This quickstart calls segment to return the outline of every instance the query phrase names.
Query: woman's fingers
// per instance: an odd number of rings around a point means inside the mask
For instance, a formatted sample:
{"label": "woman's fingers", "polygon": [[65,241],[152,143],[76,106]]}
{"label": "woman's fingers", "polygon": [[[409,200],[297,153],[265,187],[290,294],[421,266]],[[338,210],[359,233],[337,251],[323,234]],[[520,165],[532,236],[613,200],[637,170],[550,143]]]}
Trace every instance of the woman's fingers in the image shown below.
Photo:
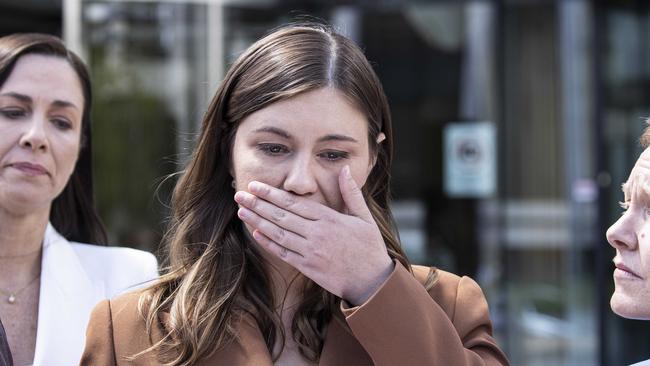
{"label": "woman's fingers", "polygon": [[339,173],[338,181],[340,189],[348,214],[343,214],[317,202],[259,182],[251,182],[248,186],[250,192],[240,191],[236,193],[235,200],[240,205],[238,216],[252,231],[253,238],[264,249],[292,266],[331,293],[358,304],[363,303],[390,272],[392,261],[387,252],[381,233],[373,219],[360,188],[351,175],[348,167],[344,167]]}
{"label": "woman's fingers", "polygon": [[247,192],[240,191],[235,194],[235,201],[240,205],[249,209],[265,219],[274,223],[280,227],[288,230],[303,237],[306,237],[304,231],[309,220],[304,218],[253,195]]}
{"label": "woman's fingers", "polygon": [[345,165],[341,170],[338,178],[340,190],[342,196],[350,215],[358,217],[368,223],[374,223],[374,220],[370,211],[366,203],[361,190],[351,175],[349,166]]}
{"label": "woman's fingers", "polygon": [[284,246],[280,245],[268,237],[258,230],[254,230],[252,235],[258,243],[260,245],[268,251],[274,254],[282,260],[286,262],[294,267],[298,268],[301,262],[304,258],[301,254],[291,250]]}
{"label": "woman's fingers", "polygon": [[319,220],[322,216],[324,210],[329,208],[311,200],[297,196],[285,191],[257,181],[249,182],[248,188],[250,193],[279,207],[306,219],[313,220]]}
{"label": "woman's fingers", "polygon": [[300,235],[281,227],[259,215],[253,211],[245,207],[240,207],[238,211],[238,217],[243,221],[258,231],[274,243],[300,255],[305,246],[305,240]]}

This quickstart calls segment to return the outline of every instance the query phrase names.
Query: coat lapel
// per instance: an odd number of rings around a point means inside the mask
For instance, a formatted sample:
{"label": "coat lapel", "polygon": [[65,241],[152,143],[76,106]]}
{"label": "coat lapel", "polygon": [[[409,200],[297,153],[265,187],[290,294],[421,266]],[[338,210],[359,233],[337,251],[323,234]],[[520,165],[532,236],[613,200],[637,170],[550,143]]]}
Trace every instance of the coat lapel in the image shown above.
{"label": "coat lapel", "polygon": [[[243,319],[238,327],[238,337],[229,345],[222,350],[218,351],[202,362],[199,366],[226,365],[249,366],[272,366],[272,361],[261,332],[252,318],[248,316]],[[354,336],[344,319],[340,316],[334,316],[329,325],[318,366],[363,365],[373,365],[372,361],[361,345]]]}
{"label": "coat lapel", "polygon": [[45,235],[43,247],[38,320],[34,365],[73,365],[78,363],[85,343],[85,332],[89,315],[96,302],[102,298],[102,289],[94,287],[73,248],[68,241],[59,234],[49,223]]}
{"label": "coat lapel", "polygon": [[[248,315],[242,318],[236,327],[237,335],[230,344],[199,362],[197,366],[231,365],[236,366],[272,366],[273,362],[266,346],[263,335],[252,317]],[[336,314],[328,326],[327,332],[320,359],[319,366],[361,365],[373,365],[372,360],[355,337],[341,314]],[[160,320],[164,328],[170,322],[168,313],[163,313]],[[162,339],[162,331],[155,330],[153,336],[154,341]]]}
{"label": "coat lapel", "polygon": [[[197,366],[233,365],[234,366],[273,366],[271,357],[268,351],[262,334],[253,318],[247,315],[242,318],[236,328],[237,333],[232,342],[222,349],[215,352],[205,359],[201,360]],[[169,320],[169,316],[166,312],[161,318],[163,324],[167,324]],[[157,338],[161,339],[162,335]]]}
{"label": "coat lapel", "polygon": [[319,366],[357,365],[373,365],[372,361],[361,345],[354,336],[351,330],[345,321],[342,314],[336,314],[332,319],[329,325],[321,354]]}

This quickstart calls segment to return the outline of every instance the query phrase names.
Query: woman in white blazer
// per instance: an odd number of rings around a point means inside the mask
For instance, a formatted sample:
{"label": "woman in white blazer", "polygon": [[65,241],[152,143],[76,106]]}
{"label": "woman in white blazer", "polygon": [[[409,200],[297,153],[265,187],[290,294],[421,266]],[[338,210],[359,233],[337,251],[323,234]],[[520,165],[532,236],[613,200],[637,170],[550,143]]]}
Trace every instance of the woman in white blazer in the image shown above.
{"label": "woman in white blazer", "polygon": [[91,95],[90,82],[85,65],[55,37],[38,34],[17,34],[0,38],[0,312],[15,365],[77,365],[84,346],[87,321],[95,303],[158,277],[156,258],[149,253],[126,248],[111,248],[81,243],[105,243],[105,232],[94,207],[91,164],[90,113]]}

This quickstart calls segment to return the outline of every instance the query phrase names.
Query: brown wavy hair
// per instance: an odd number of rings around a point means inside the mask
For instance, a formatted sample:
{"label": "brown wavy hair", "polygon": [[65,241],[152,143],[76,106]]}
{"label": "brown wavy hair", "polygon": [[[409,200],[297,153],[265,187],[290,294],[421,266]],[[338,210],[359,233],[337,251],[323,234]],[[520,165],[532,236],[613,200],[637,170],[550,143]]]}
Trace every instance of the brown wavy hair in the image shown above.
{"label": "brown wavy hair", "polygon": [[[409,262],[401,247],[389,205],[389,175],[392,159],[392,132],[389,106],[379,80],[358,45],[324,25],[309,23],[281,27],[253,44],[233,63],[212,100],[204,117],[199,142],[173,193],[170,225],[164,239],[168,253],[169,269],[159,282],[144,292],[140,299],[140,310],[146,320],[149,335],[153,327],[160,326],[160,313],[169,313],[164,329],[166,336],[143,353],[156,352],[160,362],[169,365],[191,365],[223,347],[235,337],[235,323],[244,315],[252,315],[264,336],[270,354],[275,361],[283,350],[272,352],[277,338],[284,345],[285,336],[279,316],[275,313],[268,264],[244,232],[245,228],[237,216],[230,170],[232,160],[231,149],[238,126],[250,114],[271,104],[311,90],[327,87],[336,88],[367,116],[369,145],[376,162],[362,190],[367,203],[381,232],[390,256],[409,269]],[[340,299],[308,280],[292,323],[291,335],[298,345],[302,355],[309,360],[318,361],[323,346],[326,327],[338,311]],[[383,132],[387,138],[378,145],[377,138]]]}
{"label": "brown wavy hair", "polygon": [[0,38],[0,87],[6,82],[19,59],[25,55],[34,54],[56,57],[66,60],[78,76],[84,99],[82,116],[81,147],[76,165],[72,174],[61,194],[54,199],[50,212],[50,221],[57,231],[68,240],[89,243],[106,244],[106,234],[104,226],[95,208],[93,188],[91,138],[91,104],[92,100],[91,83],[88,71],[83,61],[73,52],[66,48],[61,39],[51,35],[36,33],[17,33]]}

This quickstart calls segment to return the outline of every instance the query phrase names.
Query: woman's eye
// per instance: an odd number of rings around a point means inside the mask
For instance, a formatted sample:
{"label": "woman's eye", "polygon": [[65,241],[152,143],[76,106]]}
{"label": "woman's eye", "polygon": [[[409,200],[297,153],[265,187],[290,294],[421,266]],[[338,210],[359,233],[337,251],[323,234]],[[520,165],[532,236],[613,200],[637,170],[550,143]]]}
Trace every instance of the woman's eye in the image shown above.
{"label": "woman's eye", "polygon": [[60,118],[55,118],[51,120],[53,121],[52,122],[55,126],[56,127],[62,130],[72,129],[72,125],[68,120]]}
{"label": "woman's eye", "polygon": [[340,151],[328,151],[320,154],[321,157],[326,159],[326,160],[334,162],[343,159],[347,159],[349,155],[348,153]]}
{"label": "woman's eye", "polygon": [[6,118],[9,119],[18,119],[23,117],[26,116],[26,112],[22,109],[14,108],[6,108],[8,109],[4,109],[0,110],[0,114]]}
{"label": "woman's eye", "polygon": [[277,144],[273,144],[263,143],[265,144],[260,144],[258,145],[258,149],[265,153],[265,154],[273,156],[285,154],[289,152],[289,149],[283,145]]}

